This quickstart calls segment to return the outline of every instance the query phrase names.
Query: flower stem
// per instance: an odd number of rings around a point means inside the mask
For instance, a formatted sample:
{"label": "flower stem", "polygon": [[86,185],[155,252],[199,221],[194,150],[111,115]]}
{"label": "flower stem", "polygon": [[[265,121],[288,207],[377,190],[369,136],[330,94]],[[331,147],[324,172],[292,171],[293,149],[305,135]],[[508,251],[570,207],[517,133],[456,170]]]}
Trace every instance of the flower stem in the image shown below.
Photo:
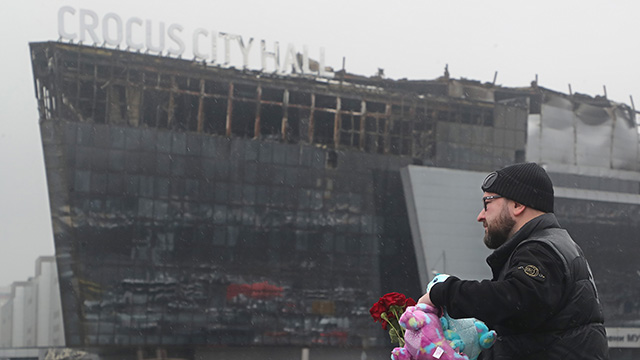
{"label": "flower stem", "polygon": [[392,309],[392,310],[395,316],[398,327],[392,325],[398,337],[400,346],[403,347],[405,343],[404,338],[404,329],[399,323],[399,321],[401,314],[398,313],[397,309]]}
{"label": "flower stem", "polygon": [[398,337],[399,345],[400,347],[404,347],[405,342],[404,339],[404,331],[400,326],[400,332],[394,325],[394,329]]}
{"label": "flower stem", "polygon": [[404,338],[404,330],[402,327],[399,323],[398,319],[399,319],[398,313],[396,309],[391,309],[395,317],[395,321],[391,321],[384,313],[381,317],[383,319],[390,325],[392,330],[395,334],[398,341],[399,347],[403,347],[405,343]]}

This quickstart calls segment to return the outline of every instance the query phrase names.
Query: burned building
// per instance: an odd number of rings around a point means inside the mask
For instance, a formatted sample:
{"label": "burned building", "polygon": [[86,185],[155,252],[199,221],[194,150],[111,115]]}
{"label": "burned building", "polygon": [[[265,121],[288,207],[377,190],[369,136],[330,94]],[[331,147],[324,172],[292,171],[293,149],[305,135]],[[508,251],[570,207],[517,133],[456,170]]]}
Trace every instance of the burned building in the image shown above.
{"label": "burned building", "polygon": [[[442,252],[421,235],[411,205],[416,186],[403,183],[402,169],[420,168],[485,173],[507,164],[526,160],[544,163],[561,190],[556,213],[590,257],[608,317],[614,326],[629,326],[626,320],[640,321],[639,285],[618,291],[617,282],[635,281],[638,224],[640,217],[637,129],[633,110],[605,99],[579,99],[536,87],[514,89],[445,77],[431,81],[390,80],[339,72],[331,79],[298,74],[284,75],[212,66],[201,62],[57,42],[31,43],[34,78],[39,110],[65,324],[67,346],[134,353],[136,349],[165,349],[172,355],[189,357],[234,346],[247,351],[248,347],[340,349],[386,353],[388,339],[367,313],[369,308],[384,292],[397,291],[418,298],[428,277],[429,255]],[[573,155],[564,156],[553,149],[581,124],[574,105],[586,104],[581,107],[595,136],[571,138]],[[591,165],[591,149],[607,139],[610,152]],[[446,208],[453,205],[436,196],[426,202]],[[561,126],[553,118],[563,111],[571,120]],[[599,129],[613,129],[603,134],[598,129],[602,113],[612,119]],[[587,190],[570,195],[571,188]],[[605,202],[594,206],[594,196]],[[613,228],[621,235],[610,239]]]}

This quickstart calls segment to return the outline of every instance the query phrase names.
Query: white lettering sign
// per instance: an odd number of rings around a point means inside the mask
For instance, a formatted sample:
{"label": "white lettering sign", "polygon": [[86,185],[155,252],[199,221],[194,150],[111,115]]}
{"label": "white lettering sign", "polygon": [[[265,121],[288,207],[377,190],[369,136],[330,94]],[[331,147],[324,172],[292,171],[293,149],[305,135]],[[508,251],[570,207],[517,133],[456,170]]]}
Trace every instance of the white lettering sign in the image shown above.
{"label": "white lettering sign", "polygon": [[[195,29],[190,35],[185,33],[185,28],[178,24],[167,25],[163,22],[156,22],[135,17],[124,20],[117,14],[110,12],[101,17],[95,11],[84,9],[77,10],[69,6],[62,6],[58,12],[58,33],[60,38],[73,42],[100,44],[118,48],[122,46],[131,51],[144,51],[178,57],[182,57],[190,44],[194,60],[229,67],[234,63],[241,63],[243,69],[256,68],[251,66],[252,62],[259,63],[259,70],[283,74],[293,73],[327,77],[333,77],[333,73],[326,70],[324,49],[320,48],[318,65],[311,69],[307,46],[300,55],[293,44],[288,44],[282,60],[280,54],[280,45],[276,41],[269,48],[265,40],[260,40],[259,49],[252,37],[246,40],[240,35],[219,32],[202,28]],[[186,44],[185,39],[191,42]]]}
{"label": "white lettering sign", "polygon": [[610,348],[640,348],[640,328],[610,328],[606,328],[608,343]]}

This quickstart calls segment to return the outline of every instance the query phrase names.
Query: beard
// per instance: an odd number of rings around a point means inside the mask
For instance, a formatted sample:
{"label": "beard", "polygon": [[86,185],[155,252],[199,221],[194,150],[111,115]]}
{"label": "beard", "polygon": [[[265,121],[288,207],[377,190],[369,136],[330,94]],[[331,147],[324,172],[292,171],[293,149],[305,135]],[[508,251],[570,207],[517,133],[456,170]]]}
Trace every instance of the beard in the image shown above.
{"label": "beard", "polygon": [[498,218],[491,222],[487,222],[486,232],[484,238],[484,244],[490,249],[495,250],[507,241],[515,224],[515,220],[510,217],[506,208],[503,208]]}

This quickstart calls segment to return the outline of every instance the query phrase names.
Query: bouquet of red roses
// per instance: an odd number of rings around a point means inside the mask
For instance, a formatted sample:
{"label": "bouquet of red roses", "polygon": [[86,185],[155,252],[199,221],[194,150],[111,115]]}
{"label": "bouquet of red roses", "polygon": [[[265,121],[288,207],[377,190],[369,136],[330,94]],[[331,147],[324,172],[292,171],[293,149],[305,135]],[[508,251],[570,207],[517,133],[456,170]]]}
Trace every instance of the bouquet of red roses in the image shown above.
{"label": "bouquet of red roses", "polygon": [[398,320],[408,306],[412,306],[416,305],[416,301],[412,298],[408,298],[403,294],[395,292],[384,294],[370,309],[370,313],[375,322],[381,322],[383,330],[389,330],[389,335],[392,343],[397,343],[400,347],[404,346],[404,330],[399,324]]}

